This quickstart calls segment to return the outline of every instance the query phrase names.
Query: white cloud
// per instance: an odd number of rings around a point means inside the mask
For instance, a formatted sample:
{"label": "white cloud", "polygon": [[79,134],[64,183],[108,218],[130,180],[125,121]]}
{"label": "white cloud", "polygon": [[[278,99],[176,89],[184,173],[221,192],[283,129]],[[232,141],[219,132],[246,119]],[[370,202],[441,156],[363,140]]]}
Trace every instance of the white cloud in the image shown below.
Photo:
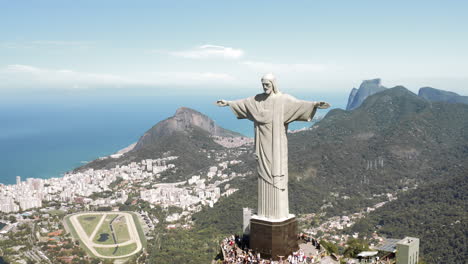
{"label": "white cloud", "polygon": [[193,59],[204,59],[212,58],[235,59],[239,59],[244,55],[244,51],[241,49],[236,49],[234,48],[215,45],[211,45],[207,44],[207,45],[198,46],[198,47],[188,50],[178,51],[173,51],[168,53],[174,56]]}
{"label": "white cloud", "polygon": [[329,68],[329,66],[322,64],[290,64],[272,63],[256,61],[245,61],[240,63],[246,66],[251,69],[255,71],[266,73],[266,72],[281,73],[315,73],[322,72]]}
{"label": "white cloud", "polygon": [[201,72],[150,72],[133,76],[125,76],[114,74],[93,73],[76,71],[65,69],[52,69],[42,68],[26,65],[14,64],[16,65],[9,65],[0,70],[0,88],[12,88],[12,86],[33,88],[34,87],[44,87],[69,89],[76,88],[108,87],[143,86],[168,85],[208,85],[213,84],[228,83],[236,79],[230,75],[225,73]]}

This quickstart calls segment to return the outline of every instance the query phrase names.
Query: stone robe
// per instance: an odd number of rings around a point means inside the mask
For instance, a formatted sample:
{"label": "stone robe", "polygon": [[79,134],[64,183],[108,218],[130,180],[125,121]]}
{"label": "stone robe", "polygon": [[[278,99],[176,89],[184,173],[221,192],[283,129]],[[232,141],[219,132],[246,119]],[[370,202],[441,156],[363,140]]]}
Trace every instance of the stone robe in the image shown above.
{"label": "stone robe", "polygon": [[254,122],[255,134],[255,154],[257,161],[258,183],[258,216],[269,219],[281,219],[289,217],[288,190],[288,156],[287,135],[288,123],[295,121],[310,121],[315,113],[317,109],[314,102],[305,101],[299,100],[289,95],[278,93],[269,96],[263,93],[255,96],[244,99],[229,102],[230,107],[238,119],[248,119]]}

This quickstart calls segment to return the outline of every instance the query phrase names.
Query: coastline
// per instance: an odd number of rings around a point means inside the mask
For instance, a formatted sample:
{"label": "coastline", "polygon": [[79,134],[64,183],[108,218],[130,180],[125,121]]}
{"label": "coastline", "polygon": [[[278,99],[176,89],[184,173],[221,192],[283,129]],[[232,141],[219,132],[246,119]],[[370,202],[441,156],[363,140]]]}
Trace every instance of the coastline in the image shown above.
{"label": "coastline", "polygon": [[[94,159],[92,159],[89,161],[83,161],[75,162],[76,165],[70,166],[72,167],[66,170],[62,170],[57,174],[53,174],[48,177],[24,177],[20,176],[23,181],[29,178],[34,179],[40,179],[45,180],[55,178],[60,178],[64,177],[64,175],[71,172],[75,169],[80,167],[88,163],[97,159],[110,157],[115,158],[116,156],[113,155],[119,155],[116,157],[120,156],[132,150],[136,144],[136,142],[131,144],[126,147],[120,149],[116,152],[112,152],[111,154],[107,155],[103,155]],[[6,185],[4,186],[12,185],[16,185],[16,181],[15,183],[13,179],[10,183],[6,183],[2,181],[4,180],[0,178],[1,182],[0,181],[0,185]]]}

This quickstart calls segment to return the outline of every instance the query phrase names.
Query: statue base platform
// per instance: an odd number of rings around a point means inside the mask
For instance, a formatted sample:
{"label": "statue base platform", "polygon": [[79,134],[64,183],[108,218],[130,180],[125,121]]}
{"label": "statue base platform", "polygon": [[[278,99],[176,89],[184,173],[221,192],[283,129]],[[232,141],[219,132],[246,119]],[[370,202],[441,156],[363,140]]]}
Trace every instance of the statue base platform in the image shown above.
{"label": "statue base platform", "polygon": [[271,220],[259,217],[255,215],[250,219],[250,227],[249,248],[260,254],[262,258],[267,259],[271,258],[275,260],[279,260],[280,256],[286,257],[299,249],[297,239],[297,221],[294,215],[290,215],[288,218],[277,220]]}

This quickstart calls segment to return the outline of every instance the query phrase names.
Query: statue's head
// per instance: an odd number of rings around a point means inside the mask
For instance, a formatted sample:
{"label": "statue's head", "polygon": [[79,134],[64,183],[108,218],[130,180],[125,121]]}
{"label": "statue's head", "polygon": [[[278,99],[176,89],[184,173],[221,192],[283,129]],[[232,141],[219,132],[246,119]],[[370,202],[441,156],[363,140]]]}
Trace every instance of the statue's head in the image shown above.
{"label": "statue's head", "polygon": [[277,85],[275,76],[272,73],[268,73],[264,75],[261,80],[264,91],[265,94],[270,95],[272,91],[275,94],[279,92],[278,86]]}

